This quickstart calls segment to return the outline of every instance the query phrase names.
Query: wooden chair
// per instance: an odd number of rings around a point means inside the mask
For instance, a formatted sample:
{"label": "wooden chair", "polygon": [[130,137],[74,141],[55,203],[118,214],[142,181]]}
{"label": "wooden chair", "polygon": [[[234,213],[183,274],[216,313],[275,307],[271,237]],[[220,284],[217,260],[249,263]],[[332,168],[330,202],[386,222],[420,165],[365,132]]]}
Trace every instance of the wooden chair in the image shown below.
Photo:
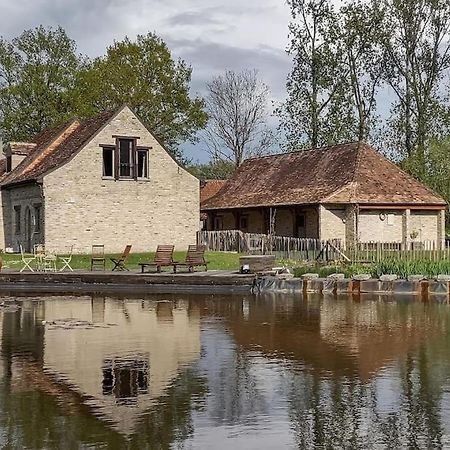
{"label": "wooden chair", "polygon": [[23,264],[23,266],[20,271],[21,272],[22,272],[27,269],[28,269],[32,272],[34,272],[34,270],[31,266],[31,263],[36,260],[36,256],[26,256],[22,245],[20,244],[19,244],[21,256],[21,260]]}
{"label": "wooden chair", "polygon": [[186,256],[185,262],[179,263],[175,262],[172,264],[173,268],[173,272],[176,273],[177,267],[182,266],[188,267],[188,272],[193,272],[195,267],[200,266],[204,266],[207,272],[207,264],[208,264],[205,260],[204,256],[206,248],[206,245],[189,245]]}
{"label": "wooden chair", "polygon": [[104,249],[104,245],[92,245],[91,262],[91,271],[93,271],[95,266],[96,267],[101,267],[103,271],[104,270],[105,270],[106,263]]}
{"label": "wooden chair", "polygon": [[44,261],[47,254],[46,249],[44,244],[36,244],[34,245],[33,246],[33,253],[35,257],[36,261],[36,269],[39,271],[45,271],[45,261]]}
{"label": "wooden chair", "polygon": [[60,271],[64,271],[66,268],[71,271],[73,272],[73,268],[71,266],[71,262],[73,254],[73,246],[74,245],[70,246],[69,251],[67,254],[63,255],[59,255],[59,257],[61,260],[63,264],[63,265],[60,270]]}
{"label": "wooden chair", "polygon": [[174,262],[173,259],[174,245],[158,245],[154,258],[153,262],[149,262],[139,263],[139,266],[141,266],[141,273],[145,273],[145,267],[150,267],[155,266],[158,273],[162,272],[161,271],[161,267],[168,266],[172,266]]}
{"label": "wooden chair", "polygon": [[110,259],[114,264],[112,271],[118,270],[122,271],[126,270],[129,271],[129,270],[126,266],[126,262],[130,253],[132,246],[133,245],[127,245],[124,250],[120,258],[110,258]]}

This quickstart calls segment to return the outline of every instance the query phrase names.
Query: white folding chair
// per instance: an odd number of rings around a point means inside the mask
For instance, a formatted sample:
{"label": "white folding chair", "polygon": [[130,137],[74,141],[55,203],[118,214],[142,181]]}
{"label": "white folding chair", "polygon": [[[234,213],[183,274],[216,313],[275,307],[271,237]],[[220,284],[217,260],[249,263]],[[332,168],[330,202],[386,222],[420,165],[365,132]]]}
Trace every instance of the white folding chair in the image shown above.
{"label": "white folding chair", "polygon": [[69,252],[67,255],[63,255],[59,256],[63,264],[63,265],[60,270],[61,271],[65,270],[66,268],[70,270],[71,271],[73,271],[73,269],[70,264],[72,259],[73,251],[73,244],[70,248]]}
{"label": "white folding chair", "polygon": [[25,255],[23,248],[24,247],[20,244],[19,244],[21,255],[21,259],[23,264],[24,264],[20,271],[21,272],[22,272],[26,269],[28,269],[33,272],[34,272],[34,270],[31,266],[31,264],[36,258],[36,256],[29,257]]}

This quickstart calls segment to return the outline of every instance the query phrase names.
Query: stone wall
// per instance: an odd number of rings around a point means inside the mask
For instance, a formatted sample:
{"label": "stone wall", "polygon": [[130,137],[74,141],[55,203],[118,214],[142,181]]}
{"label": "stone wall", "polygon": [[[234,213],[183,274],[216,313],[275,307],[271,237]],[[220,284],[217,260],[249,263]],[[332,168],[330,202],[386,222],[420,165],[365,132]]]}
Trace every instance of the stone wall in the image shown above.
{"label": "stone wall", "polygon": [[[26,251],[32,251],[34,244],[39,244],[44,242],[44,200],[40,185],[34,183],[29,185],[19,186],[6,190],[1,190],[2,206],[2,225],[1,245],[3,249],[9,248],[19,252],[19,242]],[[20,213],[20,224],[16,223]],[[16,214],[16,210],[21,211]]]}
{"label": "stone wall", "polygon": [[319,215],[320,214],[320,240],[340,239],[343,246],[345,246],[346,236],[346,212],[344,208],[340,208],[329,206],[325,207],[320,205]]}
{"label": "stone wall", "polygon": [[294,236],[294,220],[293,214],[291,210],[284,209],[278,209],[276,215],[276,219],[275,234],[279,236]]}
{"label": "stone wall", "polygon": [[[416,242],[437,243],[441,241],[440,232],[442,228],[442,215],[439,211],[419,210],[411,210],[407,209],[393,211],[389,210],[385,211],[381,210],[364,210],[359,213],[358,218],[358,234],[360,242],[394,242],[403,243],[405,248],[409,248],[411,242]],[[413,240],[411,236],[413,233],[417,235]]]}
{"label": "stone wall", "polygon": [[[196,232],[199,228],[199,181],[176,163],[127,107],[125,108],[114,118],[79,152],[67,163],[45,176],[43,182],[45,197],[45,241],[47,246],[63,253],[70,246],[74,245],[74,252],[81,253],[90,252],[92,244],[105,244],[105,252],[121,252],[127,244],[133,245],[132,252],[153,252],[158,244],[174,244],[177,249],[185,250],[188,245],[196,242]],[[139,137],[137,146],[149,147],[149,180],[116,180],[102,176],[102,144],[115,145],[115,135],[124,136]]]}
{"label": "stone wall", "polygon": [[396,242],[401,243],[403,239],[403,211],[399,211],[361,210],[358,215],[358,238],[359,242],[369,242],[373,241],[384,242]]}
{"label": "stone wall", "polygon": [[438,225],[439,213],[436,211],[417,211],[411,210],[410,215],[409,234],[415,232],[418,236],[413,240],[422,242],[425,241],[432,241],[437,242],[438,236]]}

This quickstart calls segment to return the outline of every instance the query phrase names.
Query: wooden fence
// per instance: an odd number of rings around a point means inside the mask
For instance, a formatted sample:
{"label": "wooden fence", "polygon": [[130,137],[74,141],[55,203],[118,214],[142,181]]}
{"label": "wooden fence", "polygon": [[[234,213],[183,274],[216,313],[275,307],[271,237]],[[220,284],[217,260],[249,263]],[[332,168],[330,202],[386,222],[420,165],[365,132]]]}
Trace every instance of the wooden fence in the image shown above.
{"label": "wooden fence", "polygon": [[422,241],[420,242],[411,242],[407,248],[400,242],[360,242],[346,249],[345,253],[352,262],[376,262],[388,259],[396,259],[416,261],[420,260],[437,261],[445,259],[450,259],[450,247],[441,244],[436,241]]}
{"label": "wooden fence", "polygon": [[322,260],[329,261],[342,259],[341,246],[341,241],[337,239],[328,241],[322,241],[317,239],[307,238],[298,238],[250,233],[246,233],[236,230],[224,230],[220,231],[199,231],[197,237],[198,243],[206,246],[209,251],[217,251],[234,252],[253,254],[274,254],[279,258],[302,260]]}
{"label": "wooden fence", "polygon": [[401,242],[360,242],[343,249],[339,239],[325,241],[309,238],[298,238],[249,233],[236,230],[224,230],[222,231],[198,231],[198,243],[206,245],[208,250],[246,253],[251,254],[274,254],[279,258],[308,261],[318,260],[323,261],[335,261],[340,260],[355,263],[367,263],[390,259],[439,261],[440,260],[450,260],[450,247],[435,241],[410,242],[407,249]]}

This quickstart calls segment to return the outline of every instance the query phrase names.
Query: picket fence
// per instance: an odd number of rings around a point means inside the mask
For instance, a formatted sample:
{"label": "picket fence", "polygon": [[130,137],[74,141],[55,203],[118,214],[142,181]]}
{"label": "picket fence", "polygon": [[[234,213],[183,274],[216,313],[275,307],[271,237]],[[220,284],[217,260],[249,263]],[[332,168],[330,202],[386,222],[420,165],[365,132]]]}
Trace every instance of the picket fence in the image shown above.
{"label": "picket fence", "polygon": [[352,262],[376,262],[388,259],[395,259],[415,261],[424,260],[431,261],[450,260],[450,247],[435,241],[428,241],[412,242],[406,247],[400,242],[379,242],[373,241],[371,242],[361,242],[347,248],[345,253]]}
{"label": "picket fence", "polygon": [[328,261],[342,259],[341,246],[341,241],[337,239],[325,241],[311,238],[299,238],[261,234],[247,233],[237,230],[222,230],[220,231],[199,231],[197,237],[198,243],[206,246],[209,251],[237,252],[251,254],[274,254],[279,258],[309,261],[316,260],[321,260]]}
{"label": "picket fence", "polygon": [[322,240],[310,238],[299,238],[250,233],[246,233],[236,230],[223,230],[219,231],[199,231],[197,237],[198,243],[206,246],[208,250],[213,251],[235,252],[251,254],[274,254],[279,258],[308,261],[318,260],[323,261],[335,261],[340,260],[350,263],[365,263],[376,262],[388,259],[396,259],[416,261],[421,260],[435,261],[450,260],[450,246],[444,245],[436,241],[430,241],[410,242],[407,248],[400,242],[380,242],[374,241],[357,243],[344,249],[339,239],[327,240]]}

